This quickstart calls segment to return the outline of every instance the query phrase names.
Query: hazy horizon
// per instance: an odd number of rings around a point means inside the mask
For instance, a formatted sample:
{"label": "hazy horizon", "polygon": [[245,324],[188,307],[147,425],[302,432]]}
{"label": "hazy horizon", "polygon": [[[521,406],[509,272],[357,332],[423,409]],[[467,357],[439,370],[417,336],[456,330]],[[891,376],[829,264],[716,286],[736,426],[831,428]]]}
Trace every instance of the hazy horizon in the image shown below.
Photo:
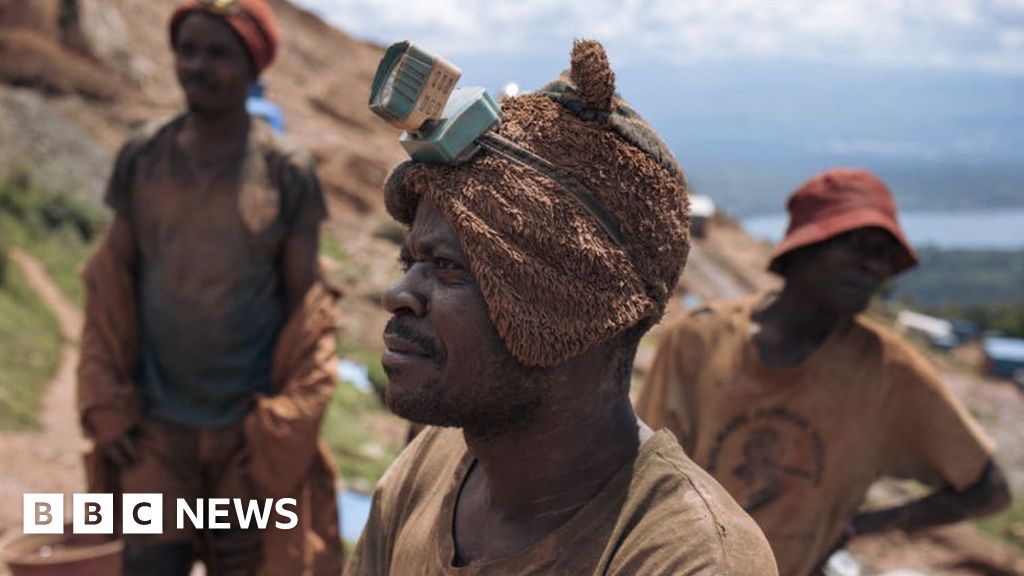
{"label": "hazy horizon", "polygon": [[686,2],[574,0],[556,4],[531,0],[508,3],[444,0],[411,0],[400,10],[367,0],[299,0],[351,35],[384,44],[407,37],[445,55],[464,70],[460,86],[483,86],[495,92],[510,81],[529,91],[542,85],[566,67],[573,37],[593,37],[604,42],[617,75],[618,91],[653,124],[683,163],[693,186],[739,216],[777,211],[790,191],[815,172],[833,166],[859,166],[874,170],[889,182],[902,208],[941,210],[1024,206],[1024,0],[905,2],[882,6],[862,0],[839,0],[823,5],[812,0],[784,0],[768,5],[750,0],[731,0]]}

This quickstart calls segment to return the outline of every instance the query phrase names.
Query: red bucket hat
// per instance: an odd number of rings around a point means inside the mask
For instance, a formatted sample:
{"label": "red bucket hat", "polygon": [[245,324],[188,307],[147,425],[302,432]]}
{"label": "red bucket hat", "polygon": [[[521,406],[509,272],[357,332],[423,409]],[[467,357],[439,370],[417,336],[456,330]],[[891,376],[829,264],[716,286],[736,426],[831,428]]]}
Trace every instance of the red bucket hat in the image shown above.
{"label": "red bucket hat", "polygon": [[898,222],[895,203],[887,186],[875,174],[859,169],[837,168],[818,174],[804,184],[791,195],[787,203],[790,220],[786,235],[773,252],[769,270],[777,273],[781,272],[781,257],[797,249],[821,242],[848,231],[864,227],[878,227],[886,230],[896,239],[901,249],[894,252],[893,258],[894,274],[917,265],[918,259]]}
{"label": "red bucket hat", "polygon": [[273,60],[280,42],[280,33],[275,16],[265,0],[186,0],[181,3],[171,16],[169,27],[170,39],[173,47],[178,27],[188,14],[199,11],[205,12],[221,18],[239,35],[249,53],[258,74],[268,67]]}

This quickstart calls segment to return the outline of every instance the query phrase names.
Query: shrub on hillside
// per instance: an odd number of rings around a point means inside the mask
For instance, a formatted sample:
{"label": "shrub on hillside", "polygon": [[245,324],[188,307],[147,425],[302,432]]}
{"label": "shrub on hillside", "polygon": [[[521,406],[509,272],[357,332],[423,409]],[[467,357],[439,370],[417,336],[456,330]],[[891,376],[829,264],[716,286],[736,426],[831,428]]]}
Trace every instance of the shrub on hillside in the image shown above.
{"label": "shrub on hillside", "polygon": [[100,212],[82,200],[66,192],[44,189],[39,187],[28,168],[14,168],[0,182],[0,212],[5,213],[19,223],[28,231],[34,233],[44,233],[67,229],[73,231],[83,242],[88,243],[94,238],[102,227],[103,218]]}

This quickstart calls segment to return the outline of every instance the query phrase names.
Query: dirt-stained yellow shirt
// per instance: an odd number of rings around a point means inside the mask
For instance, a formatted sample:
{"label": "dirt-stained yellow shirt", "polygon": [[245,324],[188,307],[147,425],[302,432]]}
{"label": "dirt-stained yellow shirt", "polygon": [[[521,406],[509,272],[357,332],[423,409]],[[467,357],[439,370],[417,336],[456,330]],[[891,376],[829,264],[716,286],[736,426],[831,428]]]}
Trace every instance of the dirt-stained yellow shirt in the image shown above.
{"label": "dirt-stained yellow shirt", "polygon": [[768,543],[755,524],[709,475],[689,461],[672,435],[664,430],[642,444],[635,460],[626,464],[592,500],[556,531],[514,555],[459,567],[454,566],[453,520],[458,493],[474,460],[459,430],[428,428],[406,449],[381,480],[375,492],[369,522],[345,572],[346,576],[419,575],[552,575],[567,574],[769,576],[777,574]]}
{"label": "dirt-stained yellow shirt", "polygon": [[694,312],[664,332],[654,362],[637,403],[637,414],[654,429],[667,428],[677,435],[686,453],[715,477],[762,527],[774,551],[782,576],[809,575],[840,539],[846,523],[854,516],[871,484],[882,475],[916,479],[929,484],[967,488],[979,478],[995,447],[923,357],[892,331],[861,317],[834,332],[800,365],[785,368],[765,366],[751,338],[749,314],[763,296],[743,300],[717,303]]}

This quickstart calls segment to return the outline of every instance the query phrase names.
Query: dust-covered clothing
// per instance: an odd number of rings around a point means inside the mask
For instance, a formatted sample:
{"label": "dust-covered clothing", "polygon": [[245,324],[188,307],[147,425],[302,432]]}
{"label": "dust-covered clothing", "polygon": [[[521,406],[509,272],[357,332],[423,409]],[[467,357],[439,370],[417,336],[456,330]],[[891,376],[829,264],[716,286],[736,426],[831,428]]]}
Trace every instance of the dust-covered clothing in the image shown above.
{"label": "dust-covered clothing", "polygon": [[883,474],[965,489],[979,479],[994,450],[993,444],[924,359],[896,334],[860,316],[832,333],[805,361],[794,367],[771,367],[764,364],[750,334],[750,314],[762,297],[719,303],[697,310],[665,332],[638,402],[637,412],[651,427],[672,429],[692,459],[711,473],[758,522],[773,547],[781,575],[807,576],[840,539],[846,524],[856,513],[870,485]]}
{"label": "dust-covered clothing", "polygon": [[284,321],[285,305],[280,266],[284,244],[289,235],[319,225],[326,215],[323,198],[311,164],[288,149],[260,123],[252,122],[246,148],[204,167],[189,159],[175,142],[185,120],[184,115],[155,130],[145,131],[122,148],[109,184],[106,200],[131,225],[136,243],[141,356],[138,379],[146,416],[188,425],[215,427],[238,423],[250,408],[253,394],[270,392],[270,363],[274,343]]}
{"label": "dust-covered clothing", "polygon": [[[120,471],[119,478],[120,489],[125,493],[153,493],[163,495],[163,530],[161,534],[149,535],[125,535],[125,539],[134,538],[144,542],[161,541],[192,541],[195,537],[195,527],[186,517],[182,530],[177,528],[176,501],[181,497],[194,509],[197,499],[218,498],[237,498],[248,501],[256,497],[243,462],[248,457],[242,427],[238,425],[220,428],[196,428],[152,420],[143,420],[138,427],[135,436],[138,459],[133,465]],[[234,523],[235,517],[233,513],[222,520]]]}
{"label": "dust-covered clothing", "polygon": [[428,428],[406,449],[381,480],[375,493],[369,521],[345,574],[355,575],[418,574],[444,575],[511,574],[519,575],[596,574],[687,574],[771,576],[776,573],[770,549],[761,531],[711,477],[687,458],[672,435],[663,430],[642,444],[636,459],[624,465],[597,495],[557,530],[513,556],[454,567],[455,547],[452,534],[457,497],[475,459],[468,451],[461,430]]}
{"label": "dust-covered clothing", "polygon": [[[78,378],[77,406],[86,436],[95,441],[109,441],[126,433],[135,433],[143,456],[138,469],[128,472],[117,467],[96,447],[85,457],[89,492],[120,494],[127,489],[149,492],[145,487],[193,493],[197,464],[210,476],[220,479],[203,487],[206,494],[295,500],[299,525],[289,530],[273,528],[258,532],[261,543],[259,575],[295,574],[338,575],[342,567],[334,466],[329,451],[319,439],[321,421],[334,390],[339,293],[317,281],[276,332],[273,348],[268,353],[266,372],[269,385],[265,393],[251,394],[248,411],[235,425],[217,428],[195,427],[184,436],[175,430],[189,426],[171,426],[146,417],[148,411],[138,378],[142,360],[139,277],[141,265],[138,245],[126,246],[123,237],[109,234],[83,270],[86,298]],[[287,213],[286,202],[274,192],[272,202],[238,202],[245,222],[273,221],[278,213]],[[263,167],[244,164],[272,175],[284,172],[271,164],[289,158],[273,152],[260,132],[250,133],[250,146],[265,151]],[[121,159],[139,158],[150,138],[135,138],[122,150]],[[268,188],[246,186],[247,197],[258,200]],[[117,166],[118,173],[131,173],[134,163],[125,161]],[[196,266],[201,266],[214,244],[197,256]],[[145,477],[152,473],[162,475],[158,480]],[[248,158],[256,158],[251,147]]]}
{"label": "dust-covered clothing", "polygon": [[[257,498],[296,498],[299,525],[289,530],[271,528],[261,533],[262,559],[257,575],[306,574],[336,576],[343,567],[333,463],[327,448],[319,439],[320,423],[333,392],[338,294],[319,283],[309,289],[301,306],[292,313],[282,329],[273,352],[270,396],[259,396],[240,428],[244,443],[235,429],[193,431],[192,455],[222,480],[215,492],[222,495],[238,490],[240,498],[252,493]],[[115,438],[129,430],[138,430],[143,457],[138,474],[143,477],[151,464],[159,475],[167,473],[161,467],[176,467],[177,461],[191,457],[177,453],[183,440],[172,427],[143,421],[137,388],[129,375],[138,362],[137,327],[132,266],[121,258],[125,251],[108,237],[83,271],[87,293],[78,378],[78,409],[88,438]],[[88,490],[95,493],[122,493],[122,471],[94,448],[86,457]],[[190,489],[190,469],[175,473],[176,479],[161,477],[153,489]],[[110,429],[98,429],[90,415],[102,411],[110,417],[98,420]],[[144,479],[137,476],[126,479],[130,487],[142,487]],[[248,458],[243,468],[239,457],[243,449]],[[146,463],[146,453],[155,457]]]}

